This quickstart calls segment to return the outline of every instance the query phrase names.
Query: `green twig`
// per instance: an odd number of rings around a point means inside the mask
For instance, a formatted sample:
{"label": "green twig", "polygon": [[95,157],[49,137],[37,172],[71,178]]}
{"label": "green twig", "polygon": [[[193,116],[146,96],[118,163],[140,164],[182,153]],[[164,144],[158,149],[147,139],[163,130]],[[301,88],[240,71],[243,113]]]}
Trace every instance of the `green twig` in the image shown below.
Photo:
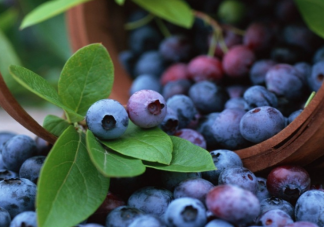
{"label": "green twig", "polygon": [[157,24],[161,32],[166,38],[171,36],[172,35],[168,29],[165,24],[162,20],[163,19],[161,19],[157,17],[155,17],[155,21]]}
{"label": "green twig", "polygon": [[124,28],[127,30],[131,30],[136,29],[143,26],[147,24],[154,19],[155,16],[152,14],[148,14],[148,15],[136,21],[127,23],[124,26]]}

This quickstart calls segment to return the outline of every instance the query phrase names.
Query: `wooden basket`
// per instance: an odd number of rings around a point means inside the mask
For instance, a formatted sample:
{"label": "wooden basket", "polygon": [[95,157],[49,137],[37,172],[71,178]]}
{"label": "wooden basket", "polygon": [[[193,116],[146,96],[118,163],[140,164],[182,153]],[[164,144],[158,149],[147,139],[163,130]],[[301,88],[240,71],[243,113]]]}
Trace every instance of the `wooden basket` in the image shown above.
{"label": "wooden basket", "polygon": [[[324,174],[324,87],[322,86],[311,102],[299,116],[295,120],[279,133],[266,141],[250,147],[236,151],[243,160],[244,166],[255,172],[266,173],[273,167],[280,164],[296,164],[304,166],[310,173],[314,180],[318,180],[322,182],[321,178]],[[123,104],[126,104],[129,97],[129,90],[131,83],[130,78],[119,63],[118,56],[119,51],[127,49],[125,45],[126,35],[123,26],[123,7],[117,7],[114,1],[100,0],[94,0],[78,6],[68,11],[67,16],[67,22],[70,40],[73,51],[91,43],[101,42],[107,48],[112,58],[115,68],[115,80],[112,93],[110,97],[117,100]]]}

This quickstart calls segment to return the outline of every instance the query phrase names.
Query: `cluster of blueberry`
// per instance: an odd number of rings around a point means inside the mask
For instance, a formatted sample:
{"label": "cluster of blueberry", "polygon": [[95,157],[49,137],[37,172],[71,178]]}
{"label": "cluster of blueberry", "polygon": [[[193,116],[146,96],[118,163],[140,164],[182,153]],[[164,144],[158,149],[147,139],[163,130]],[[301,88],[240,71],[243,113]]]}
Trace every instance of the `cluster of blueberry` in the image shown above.
{"label": "cluster of blueberry", "polygon": [[[160,127],[167,133],[188,139],[209,150],[221,148],[235,150],[248,147],[261,142],[273,136],[283,129],[300,114],[311,92],[320,89],[324,76],[324,42],[304,24],[293,0],[276,1],[248,0],[243,2],[237,1],[209,1],[197,4],[191,0],[187,1],[197,11],[203,11],[207,14],[220,11],[226,2],[239,2],[240,7],[249,6],[244,8],[245,12],[240,21],[233,24],[228,23],[218,23],[223,35],[215,46],[214,29],[200,18],[196,18],[193,28],[189,30],[182,29],[171,24],[165,23],[172,34],[163,39],[155,22],[148,23],[129,32],[129,49],[119,53],[120,61],[127,71],[134,79],[130,91],[131,95],[140,90],[147,89],[158,91],[165,99],[168,108],[166,118]],[[130,23],[146,16],[143,10],[135,10],[129,17]],[[222,17],[217,18],[222,22]]]}
{"label": "cluster of blueberry", "polygon": [[237,227],[267,226],[288,227],[314,227],[323,226],[324,222],[322,214],[323,210],[324,190],[317,185],[313,185],[309,175],[303,167],[287,165],[275,167],[267,176],[255,174],[243,166],[241,159],[233,150],[218,149],[211,152],[214,162],[218,169],[210,172],[194,173],[167,172],[150,169],[142,176],[130,178],[116,178],[112,179],[110,191],[104,203],[89,219],[108,227],[118,226],[145,227]]}

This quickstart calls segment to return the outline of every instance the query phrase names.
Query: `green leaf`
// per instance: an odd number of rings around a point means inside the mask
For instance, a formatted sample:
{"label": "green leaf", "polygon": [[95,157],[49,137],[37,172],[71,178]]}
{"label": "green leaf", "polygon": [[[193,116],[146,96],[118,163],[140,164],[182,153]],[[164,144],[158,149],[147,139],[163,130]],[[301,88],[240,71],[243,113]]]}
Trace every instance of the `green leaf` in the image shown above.
{"label": "green leaf", "polygon": [[18,9],[12,7],[6,10],[6,11],[1,13],[0,16],[0,29],[3,31],[5,31],[10,28],[14,26],[14,25],[17,21],[19,14]]}
{"label": "green leaf", "polygon": [[108,177],[131,177],[139,175],[145,172],[145,168],[146,169],[141,160],[136,159],[124,156],[111,150],[108,150],[103,147],[90,130],[87,130],[86,138],[87,144],[87,148],[91,159],[94,164],[100,172],[104,175]]}
{"label": "green leaf", "polygon": [[143,129],[135,125],[130,121],[127,129],[125,133],[121,138],[114,140],[101,141],[104,145],[113,150],[124,155],[143,160],[165,164],[169,164],[172,158],[172,142],[169,136],[157,127],[150,129]]}
{"label": "green leaf", "polygon": [[43,127],[48,131],[56,136],[60,136],[71,124],[66,121],[63,119],[53,115],[47,115],[44,120],[43,123]]}
{"label": "green leaf", "polygon": [[105,47],[101,44],[91,44],[78,50],[66,63],[62,71],[58,84],[58,92],[60,99],[64,105],[68,107],[80,115],[85,116],[88,109],[93,103],[101,99],[108,98],[113,85],[113,78],[114,70],[112,61]]}
{"label": "green leaf", "polygon": [[149,0],[133,0],[134,2],[140,6],[153,14],[166,20],[177,25],[187,28],[191,28],[193,24],[194,20],[194,16],[191,9],[187,3],[185,1],[181,0],[153,0],[155,1]]}
{"label": "green leaf", "polygon": [[91,162],[86,148],[84,134],[78,134],[72,125],[59,137],[46,159],[41,171],[38,183],[38,190],[36,200],[36,206],[38,222],[39,227],[75,226],[91,215],[101,204],[104,200],[107,194],[109,185],[109,178],[104,177]]}
{"label": "green leaf", "polygon": [[57,92],[53,86],[43,78],[35,73],[25,68],[20,66],[16,66],[12,65],[11,67],[10,65],[10,72],[14,79],[26,88],[35,94],[42,98],[63,109],[66,110],[74,121],[72,122],[75,122],[80,121],[84,119],[84,117],[74,112],[63,104],[60,100]]}
{"label": "green leaf", "polygon": [[324,38],[324,23],[323,25],[324,17],[324,13],[323,15],[324,7],[324,1],[322,0],[295,0],[295,2],[303,18],[307,24],[310,29],[315,33],[323,38]]}
{"label": "green leaf", "polygon": [[215,166],[211,156],[208,151],[198,146],[197,146],[186,140],[175,136],[170,136],[173,144],[173,156],[170,165],[162,165],[157,163],[153,163],[143,162],[148,167],[166,171],[181,172],[199,172],[215,170]]}
{"label": "green leaf", "polygon": [[125,0],[115,0],[116,3],[120,5],[123,5],[125,2]]}
{"label": "green leaf", "polygon": [[20,27],[20,29],[22,29],[41,22],[46,20],[63,12],[77,5],[90,1],[91,0],[52,0],[54,1],[49,1],[42,4],[36,8],[31,12],[25,16]]}

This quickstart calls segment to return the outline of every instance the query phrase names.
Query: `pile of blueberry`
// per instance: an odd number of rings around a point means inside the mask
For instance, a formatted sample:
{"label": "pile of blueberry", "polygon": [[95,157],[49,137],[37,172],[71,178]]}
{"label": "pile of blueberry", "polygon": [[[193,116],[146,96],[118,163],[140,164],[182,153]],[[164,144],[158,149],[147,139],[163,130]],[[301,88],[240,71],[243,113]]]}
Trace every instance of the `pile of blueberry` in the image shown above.
{"label": "pile of blueberry", "polygon": [[[139,90],[148,89],[159,92],[166,100],[167,114],[161,127],[167,133],[196,141],[198,145],[210,150],[217,149],[238,150],[265,141],[282,130],[301,113],[310,94],[320,88],[324,77],[324,41],[306,26],[293,0],[272,1],[268,0],[248,0],[244,1],[228,0],[208,0],[202,2],[187,0],[192,8],[216,19],[223,34],[215,41],[213,28],[200,18],[196,18],[192,29],[184,29],[166,22],[165,25],[171,34],[164,38],[157,25],[153,21],[129,31],[129,49],[121,52],[119,58],[129,75],[134,79],[130,91],[130,96]],[[141,9],[134,9],[127,19],[130,24],[148,15]],[[238,12],[240,8],[240,18],[234,20],[230,15]]]}

